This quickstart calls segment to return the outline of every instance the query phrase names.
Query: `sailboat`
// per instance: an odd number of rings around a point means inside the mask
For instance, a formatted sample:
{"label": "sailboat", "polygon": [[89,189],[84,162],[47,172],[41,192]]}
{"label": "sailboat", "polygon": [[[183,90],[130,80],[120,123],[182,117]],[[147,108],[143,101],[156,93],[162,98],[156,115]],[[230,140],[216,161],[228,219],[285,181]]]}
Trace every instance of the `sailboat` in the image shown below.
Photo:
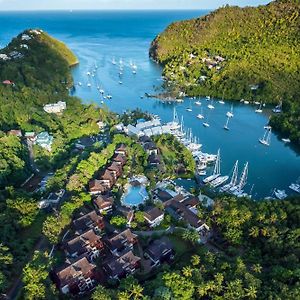
{"label": "sailboat", "polygon": [[[182,127],[181,126],[179,122],[179,119],[175,108],[174,106],[173,115],[173,120],[170,122],[166,124],[171,127],[169,128],[172,130],[178,130]],[[183,119],[182,122],[183,124]]]}
{"label": "sailboat", "polygon": [[211,102],[207,107],[210,109],[214,109],[215,107],[213,105],[213,100],[211,100]]}
{"label": "sailboat", "polygon": [[[229,178],[229,176],[225,175],[227,176],[219,176],[215,179],[209,182],[210,185],[214,188],[215,188],[224,184]],[[221,174],[220,161],[220,155],[219,158],[219,174]]]}
{"label": "sailboat", "polygon": [[258,108],[254,111],[257,113],[262,113],[262,104],[261,102],[259,108]]}
{"label": "sailboat", "polygon": [[225,130],[229,130],[228,124],[229,122],[230,117],[227,117],[226,124],[225,122],[224,128]]}
{"label": "sailboat", "polygon": [[190,105],[187,109],[186,107],[186,111],[191,112],[192,112],[192,107],[191,102],[190,100]]}
{"label": "sailboat", "polygon": [[266,129],[264,134],[262,138],[260,139],[259,140],[260,143],[266,146],[270,146],[271,136],[271,127],[270,127]]}
{"label": "sailboat", "polygon": [[231,178],[230,183],[227,184],[220,188],[220,190],[218,191],[222,192],[220,193],[228,191],[229,189],[235,186],[236,186],[238,178],[238,160],[237,160],[234,165],[232,173],[232,177]]}
{"label": "sailboat", "polygon": [[204,179],[203,178],[203,183],[207,184],[208,183],[214,180],[220,176],[220,148],[217,153],[217,157],[214,168],[212,175],[209,176]]}
{"label": "sailboat", "polygon": [[200,119],[204,119],[203,110],[202,106],[201,108],[201,113],[197,115],[197,118]]}
{"label": "sailboat", "polygon": [[201,104],[201,103],[198,99],[195,103],[195,105],[196,105],[200,106]]}
{"label": "sailboat", "polygon": [[210,127],[210,124],[207,122],[203,122],[203,126],[206,127]]}
{"label": "sailboat", "polygon": [[243,194],[243,189],[245,186],[247,182],[248,174],[248,162],[246,162],[240,180],[241,181],[237,184],[239,185],[233,186],[234,187],[230,188],[230,192],[236,196],[239,196]]}
{"label": "sailboat", "polygon": [[221,104],[225,104],[224,99],[224,95],[225,91],[223,91],[223,95],[222,100],[219,100],[220,105]]}
{"label": "sailboat", "polygon": [[231,106],[231,110],[226,113],[226,116],[230,118],[232,118],[234,116],[233,111],[233,103]]}

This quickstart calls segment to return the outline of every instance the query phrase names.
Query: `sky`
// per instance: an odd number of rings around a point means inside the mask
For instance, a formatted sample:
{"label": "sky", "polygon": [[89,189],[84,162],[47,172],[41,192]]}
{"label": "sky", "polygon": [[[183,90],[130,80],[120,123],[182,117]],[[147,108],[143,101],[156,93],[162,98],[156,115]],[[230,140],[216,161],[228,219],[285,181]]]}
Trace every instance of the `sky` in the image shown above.
{"label": "sky", "polygon": [[64,10],[79,9],[213,9],[226,4],[244,6],[254,6],[268,3],[272,0],[0,0],[0,11],[7,10],[51,10],[60,9]]}

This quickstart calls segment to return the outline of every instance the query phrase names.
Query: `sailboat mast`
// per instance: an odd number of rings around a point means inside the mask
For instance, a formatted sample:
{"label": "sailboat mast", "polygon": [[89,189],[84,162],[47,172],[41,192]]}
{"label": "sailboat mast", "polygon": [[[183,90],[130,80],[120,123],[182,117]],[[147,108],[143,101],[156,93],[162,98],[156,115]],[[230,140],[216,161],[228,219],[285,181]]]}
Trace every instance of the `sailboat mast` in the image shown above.
{"label": "sailboat mast", "polygon": [[242,173],[242,174],[238,187],[239,191],[243,190],[242,189],[246,184],[247,179],[248,175],[248,162],[246,162],[244,169]]}
{"label": "sailboat mast", "polygon": [[237,181],[238,175],[238,160],[237,160],[234,166],[232,177],[230,183],[231,186],[235,186]]}
{"label": "sailboat mast", "polygon": [[218,149],[217,156],[214,168],[213,175],[221,174],[220,173],[220,161],[219,163],[220,159],[220,149]]}

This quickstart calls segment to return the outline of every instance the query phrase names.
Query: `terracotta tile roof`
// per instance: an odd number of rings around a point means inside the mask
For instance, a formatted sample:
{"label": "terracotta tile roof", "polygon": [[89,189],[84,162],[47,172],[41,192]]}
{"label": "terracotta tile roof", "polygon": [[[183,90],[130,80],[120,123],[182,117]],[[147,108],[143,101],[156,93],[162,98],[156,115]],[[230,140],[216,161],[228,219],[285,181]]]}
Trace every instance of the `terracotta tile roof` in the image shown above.
{"label": "terracotta tile roof", "polygon": [[131,250],[119,257],[114,257],[107,261],[104,265],[104,269],[108,274],[109,275],[113,277],[117,276],[120,277],[127,273],[129,271],[127,270],[132,270],[136,268],[141,259],[140,257],[134,255],[132,251]]}
{"label": "terracotta tile roof", "polygon": [[104,195],[100,195],[98,196],[93,201],[94,205],[99,209],[104,209],[113,205],[114,200],[112,196]]}
{"label": "terracotta tile roof", "polygon": [[103,222],[103,217],[98,215],[95,210],[92,211],[88,213],[84,214],[83,214],[79,217],[73,221],[73,225],[76,230],[80,231],[84,231],[93,226],[97,226],[98,224]]}
{"label": "terracotta tile roof", "polygon": [[92,192],[98,192],[102,193],[107,191],[107,187],[105,185],[104,186],[100,180],[91,180],[89,183],[89,191]]}
{"label": "terracotta tile roof", "polygon": [[66,285],[77,281],[79,276],[88,277],[89,277],[92,272],[96,269],[96,266],[88,261],[86,257],[78,258],[75,262],[71,263],[67,263],[56,272],[56,274],[59,280],[60,286],[62,287]]}

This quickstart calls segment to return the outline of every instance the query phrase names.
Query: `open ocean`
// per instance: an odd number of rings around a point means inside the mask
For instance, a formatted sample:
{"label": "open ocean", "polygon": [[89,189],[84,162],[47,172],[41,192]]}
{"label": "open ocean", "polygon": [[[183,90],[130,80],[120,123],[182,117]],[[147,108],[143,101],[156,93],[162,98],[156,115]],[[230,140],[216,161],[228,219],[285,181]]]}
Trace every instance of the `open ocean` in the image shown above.
{"label": "open ocean", "polygon": [[[290,145],[284,144],[277,135],[272,134],[270,148],[259,144],[258,139],[262,137],[271,109],[265,109],[262,115],[254,112],[255,107],[234,102],[234,115],[229,124],[230,130],[226,132],[223,128],[226,118],[225,114],[231,107],[230,101],[224,105],[214,102],[215,110],[207,110],[208,101],[201,99],[204,114],[208,119],[211,127],[207,128],[202,126],[202,122],[195,117],[201,112],[201,107],[195,105],[187,98],[184,103],[174,104],[162,103],[158,100],[141,98],[145,92],[153,93],[156,87],[161,86],[161,67],[149,60],[148,53],[149,46],[153,38],[162,31],[170,22],[196,17],[207,13],[209,11],[85,11],[61,12],[0,12],[0,46],[4,46],[15,36],[24,30],[30,28],[40,28],[57,38],[65,42],[79,58],[80,64],[73,69],[75,83],[81,82],[81,86],[77,85],[75,95],[81,98],[83,102],[88,103],[94,102],[101,106],[101,100],[112,110],[120,113],[128,109],[138,108],[159,115],[163,121],[171,121],[175,106],[180,119],[183,115],[185,127],[190,128],[203,146],[203,152],[215,153],[221,148],[221,170],[224,175],[230,173],[235,161],[239,160],[241,169],[245,162],[249,161],[249,172],[248,183],[244,190],[248,193],[254,184],[254,198],[269,196],[274,188],[284,189],[289,193],[288,185],[300,177],[300,154],[299,149],[295,149]],[[102,100],[96,86],[113,96],[111,100]],[[121,59],[124,65],[123,74],[119,75],[119,67],[111,62],[114,57],[117,62]],[[130,62],[137,65],[137,73],[133,75]],[[87,76],[87,72],[93,72],[96,65],[95,77]],[[186,108],[192,105],[193,112],[187,112]]]}

